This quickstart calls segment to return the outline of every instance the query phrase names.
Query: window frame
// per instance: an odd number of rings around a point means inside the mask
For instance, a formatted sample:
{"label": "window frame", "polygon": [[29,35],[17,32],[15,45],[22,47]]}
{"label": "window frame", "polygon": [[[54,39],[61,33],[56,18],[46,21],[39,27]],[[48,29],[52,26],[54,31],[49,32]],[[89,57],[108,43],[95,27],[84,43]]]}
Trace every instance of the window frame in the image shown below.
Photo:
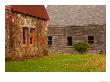
{"label": "window frame", "polygon": [[[28,27],[23,27],[23,33],[22,34],[23,34],[23,44],[24,46],[34,45],[34,40],[35,40],[35,28],[28,28]],[[32,43],[29,42],[31,41],[30,37],[32,37]],[[31,29],[32,29],[32,32],[31,32]],[[31,34],[31,33],[33,33]]]}

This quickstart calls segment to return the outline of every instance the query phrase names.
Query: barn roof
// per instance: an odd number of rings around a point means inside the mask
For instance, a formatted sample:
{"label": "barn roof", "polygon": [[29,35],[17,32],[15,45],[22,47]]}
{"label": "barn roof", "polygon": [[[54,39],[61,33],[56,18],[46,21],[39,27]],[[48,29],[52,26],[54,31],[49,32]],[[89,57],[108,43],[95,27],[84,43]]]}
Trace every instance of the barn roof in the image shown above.
{"label": "barn roof", "polygon": [[48,21],[48,25],[60,25],[58,26],[62,25],[66,25],[69,26],[67,25],[74,26],[82,26],[91,24],[92,26],[92,24],[95,25],[95,24],[100,25],[106,24],[106,6],[104,5],[49,5],[48,4],[47,9],[50,19],[50,21]]}
{"label": "barn roof", "polygon": [[45,8],[44,5],[12,5],[5,7],[8,8],[9,10],[9,8],[14,11],[25,14],[38,17],[44,19],[48,20],[49,18],[49,17]]}

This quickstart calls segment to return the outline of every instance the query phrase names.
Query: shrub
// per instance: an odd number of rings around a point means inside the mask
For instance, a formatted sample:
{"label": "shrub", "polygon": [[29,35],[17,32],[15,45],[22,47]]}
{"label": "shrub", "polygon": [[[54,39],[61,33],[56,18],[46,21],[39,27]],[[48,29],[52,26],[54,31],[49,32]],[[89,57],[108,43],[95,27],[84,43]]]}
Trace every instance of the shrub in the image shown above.
{"label": "shrub", "polygon": [[82,54],[88,50],[89,46],[89,44],[84,42],[76,42],[73,46],[74,49]]}

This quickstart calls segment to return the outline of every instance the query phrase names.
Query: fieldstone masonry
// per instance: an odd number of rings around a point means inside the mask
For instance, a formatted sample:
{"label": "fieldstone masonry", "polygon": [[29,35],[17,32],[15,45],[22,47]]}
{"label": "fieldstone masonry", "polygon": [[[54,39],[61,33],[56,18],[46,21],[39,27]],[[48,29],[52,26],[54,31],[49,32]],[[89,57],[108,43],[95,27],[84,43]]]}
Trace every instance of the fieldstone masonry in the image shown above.
{"label": "fieldstone masonry", "polygon": [[[41,19],[31,16],[30,16],[23,14],[12,11],[6,10],[6,16],[9,16],[7,17],[6,18],[6,57],[9,57],[13,59],[14,60],[21,60],[30,58],[40,56],[46,55],[48,54],[47,50],[47,46],[46,42],[48,41],[46,41],[47,35],[46,36],[47,25],[46,20]],[[23,45],[23,28],[26,28],[24,27],[29,28],[34,28],[35,30],[34,38],[35,37],[34,41],[34,45],[28,44],[26,45],[28,46]]]}

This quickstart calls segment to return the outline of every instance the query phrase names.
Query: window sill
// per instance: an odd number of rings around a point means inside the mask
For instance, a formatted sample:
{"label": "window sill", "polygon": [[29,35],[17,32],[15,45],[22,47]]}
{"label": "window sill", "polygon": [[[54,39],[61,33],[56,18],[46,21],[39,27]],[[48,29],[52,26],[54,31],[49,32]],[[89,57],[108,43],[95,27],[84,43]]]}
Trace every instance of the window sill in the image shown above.
{"label": "window sill", "polygon": [[27,45],[23,44],[23,47],[27,47]]}
{"label": "window sill", "polygon": [[74,46],[67,46],[68,48],[72,48]]}
{"label": "window sill", "polygon": [[33,44],[25,45],[23,43],[23,47],[33,47],[34,45]]}
{"label": "window sill", "polygon": [[52,45],[48,45],[48,47],[52,47]]}

